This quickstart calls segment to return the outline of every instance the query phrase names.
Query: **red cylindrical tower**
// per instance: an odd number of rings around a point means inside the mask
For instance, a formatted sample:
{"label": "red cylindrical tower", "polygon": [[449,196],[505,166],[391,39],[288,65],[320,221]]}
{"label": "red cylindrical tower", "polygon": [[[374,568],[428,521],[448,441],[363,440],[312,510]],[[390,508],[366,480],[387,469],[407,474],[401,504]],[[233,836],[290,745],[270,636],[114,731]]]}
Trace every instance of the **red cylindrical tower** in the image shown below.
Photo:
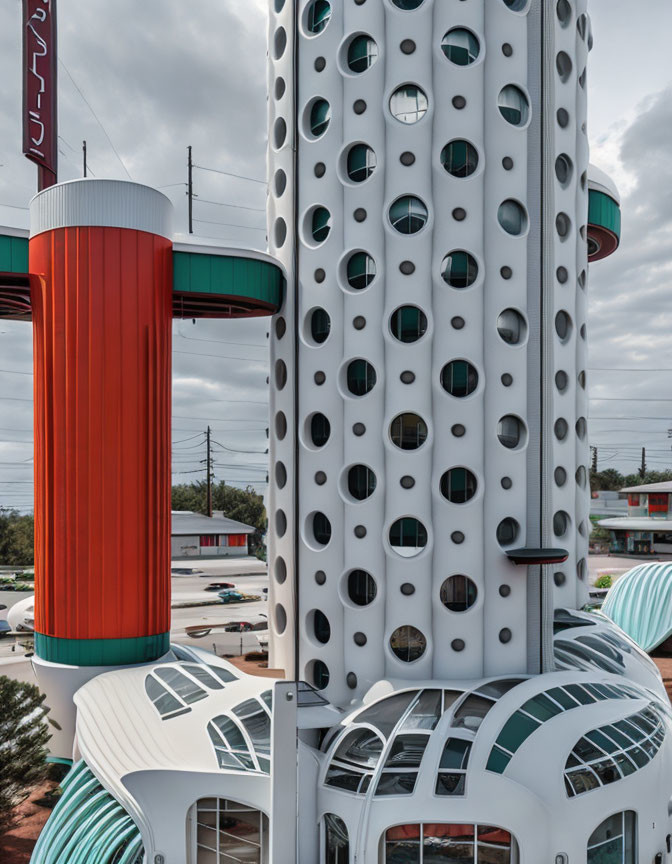
{"label": "red cylindrical tower", "polygon": [[36,654],[42,661],[77,666],[113,666],[154,660],[168,650],[170,622],[170,545],[172,250],[170,226],[171,203],[156,190],[132,183],[92,179],[59,184],[38,194],[31,204],[30,274],[34,327]]}

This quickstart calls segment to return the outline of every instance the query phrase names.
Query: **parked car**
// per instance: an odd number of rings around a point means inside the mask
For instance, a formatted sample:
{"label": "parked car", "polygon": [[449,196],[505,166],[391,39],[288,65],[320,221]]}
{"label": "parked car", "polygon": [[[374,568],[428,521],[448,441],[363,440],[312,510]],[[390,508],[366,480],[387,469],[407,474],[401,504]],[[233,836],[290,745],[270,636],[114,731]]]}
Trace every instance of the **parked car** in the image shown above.
{"label": "parked car", "polygon": [[250,632],[253,628],[252,624],[248,622],[244,622],[234,622],[225,626],[225,632]]}
{"label": "parked car", "polygon": [[203,590],[208,591],[220,591],[223,589],[235,589],[236,587],[234,583],[226,582],[212,582]]}
{"label": "parked car", "polygon": [[243,601],[243,596],[239,592],[229,589],[219,592],[218,595],[223,603],[238,602]]}
{"label": "parked car", "polygon": [[176,568],[171,568],[171,575],[190,576],[200,576],[207,575],[201,569],[191,568],[178,567]]}

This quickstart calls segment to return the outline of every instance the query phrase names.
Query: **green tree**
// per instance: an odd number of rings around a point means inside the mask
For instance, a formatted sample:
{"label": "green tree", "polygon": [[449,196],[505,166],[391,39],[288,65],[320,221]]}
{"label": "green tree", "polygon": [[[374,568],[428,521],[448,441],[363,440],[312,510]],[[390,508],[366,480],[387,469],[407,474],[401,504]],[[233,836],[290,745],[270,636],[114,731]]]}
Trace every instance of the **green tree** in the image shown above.
{"label": "green tree", "polygon": [[14,808],[28,796],[32,787],[45,777],[47,769],[47,752],[46,745],[50,737],[44,720],[45,710],[43,704],[45,697],[36,686],[0,676],[0,836],[12,827],[14,820]]}
{"label": "green tree", "polygon": [[591,491],[618,491],[626,485],[624,477],[615,469],[611,468],[600,472],[591,472],[590,483],[591,487]]}
{"label": "green tree", "polygon": [[[225,517],[247,524],[255,528],[255,532],[249,538],[249,552],[258,557],[265,557],[265,548],[263,540],[267,527],[267,518],[262,496],[251,487],[240,489],[229,485],[224,482],[213,484],[212,490],[213,510],[222,511]],[[204,480],[190,484],[181,484],[172,488],[172,506],[174,510],[188,510],[206,515],[207,509],[207,486]]]}
{"label": "green tree", "polygon": [[31,566],[34,562],[34,520],[33,515],[22,515],[16,510],[0,508],[0,564],[12,566]]}

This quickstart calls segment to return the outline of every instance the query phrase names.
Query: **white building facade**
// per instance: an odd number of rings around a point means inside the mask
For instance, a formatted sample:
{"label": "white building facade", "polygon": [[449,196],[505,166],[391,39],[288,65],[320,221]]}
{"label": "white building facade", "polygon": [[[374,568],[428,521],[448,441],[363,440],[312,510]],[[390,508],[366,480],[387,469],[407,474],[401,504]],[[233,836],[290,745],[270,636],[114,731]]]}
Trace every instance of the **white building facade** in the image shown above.
{"label": "white building facade", "polygon": [[[584,603],[588,538],[586,343],[588,204],[585,69],[591,36],[586,2],[384,0],[270,3],[269,68],[269,234],[271,249],[288,269],[288,296],[271,338],[275,372],[272,387],[271,563],[275,609],[274,662],[319,686],[339,705],[359,696],[382,677],[464,677],[541,670],[540,621],[557,605],[580,607]],[[506,555],[513,549],[564,548],[568,558],[556,566],[515,566]]]}

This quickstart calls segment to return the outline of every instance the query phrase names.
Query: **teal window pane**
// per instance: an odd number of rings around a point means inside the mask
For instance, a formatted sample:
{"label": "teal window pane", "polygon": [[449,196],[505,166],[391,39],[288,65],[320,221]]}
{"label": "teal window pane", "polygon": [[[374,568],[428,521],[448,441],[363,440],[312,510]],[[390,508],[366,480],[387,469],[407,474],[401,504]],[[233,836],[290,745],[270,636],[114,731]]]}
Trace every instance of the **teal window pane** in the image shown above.
{"label": "teal window pane", "polygon": [[329,235],[331,228],[331,214],[325,207],[317,207],[313,212],[311,230],[313,238],[316,242],[320,243],[325,241]]}
{"label": "teal window pane", "polygon": [[575,699],[573,699],[571,695],[561,688],[554,688],[548,691],[548,695],[562,706],[566,711],[577,707],[577,703]]}
{"label": "teal window pane", "polygon": [[376,274],[376,267],[374,259],[365,252],[356,252],[349,258],[347,266],[347,277],[350,287],[356,290],[362,290],[370,285]]}
{"label": "teal window pane", "polygon": [[512,757],[496,746],[494,746],[491,751],[486,767],[487,770],[496,773],[503,774]]}
{"label": "teal window pane", "polygon": [[374,368],[364,360],[358,359],[350,363],[347,370],[347,383],[348,389],[353,395],[362,396],[368,393],[376,385],[376,374]]}
{"label": "teal window pane", "polygon": [[521,745],[541,724],[517,711],[509,719],[502,729],[497,739],[497,744],[514,754]]}
{"label": "teal window pane", "polygon": [[331,6],[328,0],[315,0],[309,8],[307,18],[307,28],[310,33],[315,34],[321,33],[326,27],[329,22],[331,15]]}
{"label": "teal window pane", "polygon": [[462,250],[452,252],[444,258],[442,263],[441,274],[445,282],[452,287],[460,289],[470,287],[476,280],[478,276],[478,266],[476,260],[468,253]]}
{"label": "teal window pane", "polygon": [[348,49],[347,60],[348,66],[350,70],[358,74],[367,71],[375,62],[378,56],[378,48],[376,42],[369,36],[361,34],[353,39]]}
{"label": "teal window pane", "polygon": [[539,694],[523,704],[522,709],[534,717],[541,722],[545,722],[558,714],[562,713],[562,709],[556,705],[543,694]]}
{"label": "teal window pane", "polygon": [[321,344],[329,337],[331,322],[330,317],[324,309],[321,308],[314,310],[311,316],[311,333],[312,337],[316,343]]}
{"label": "teal window pane", "polygon": [[453,176],[463,178],[467,177],[474,173],[477,169],[479,160],[477,151],[469,142],[462,140],[455,140],[446,145],[441,152],[441,162],[445,170]]}
{"label": "teal window pane", "polygon": [[443,369],[441,375],[441,382],[444,389],[451,395],[458,398],[463,398],[472,394],[478,388],[478,372],[471,364],[463,360],[456,360],[446,365]]}
{"label": "teal window pane", "polygon": [[321,136],[326,130],[330,122],[331,111],[329,103],[323,99],[318,99],[313,103],[310,114],[310,126],[312,134],[316,137]]}
{"label": "teal window pane", "polygon": [[408,235],[416,233],[422,229],[426,223],[428,218],[428,212],[426,206],[420,199],[413,196],[403,196],[395,201],[390,207],[389,216],[392,226],[400,233]]}
{"label": "teal window pane", "polygon": [[376,477],[374,472],[366,466],[362,465],[356,465],[351,468],[348,473],[348,489],[351,495],[357,500],[364,500],[372,495],[376,487]]}
{"label": "teal window pane", "polygon": [[330,423],[326,416],[320,413],[316,413],[311,420],[311,439],[313,444],[317,447],[321,447],[325,445],[329,439],[330,435]]}
{"label": "teal window pane", "polygon": [[376,159],[374,151],[365,144],[357,144],[350,148],[347,158],[347,172],[349,179],[357,183],[365,181],[374,172],[376,165]]}
{"label": "teal window pane", "polygon": [[441,46],[444,54],[450,61],[460,66],[466,66],[472,64],[478,57],[480,53],[480,43],[476,36],[470,31],[465,28],[455,28],[446,33],[443,38]]}
{"label": "teal window pane", "polygon": [[575,697],[577,701],[584,705],[593,704],[596,700],[585,690],[577,684],[568,684],[563,688]]}
{"label": "teal window pane", "polygon": [[446,742],[439,766],[440,769],[459,770],[464,770],[467,768],[471,747],[471,742],[462,739],[454,738],[449,738]]}

